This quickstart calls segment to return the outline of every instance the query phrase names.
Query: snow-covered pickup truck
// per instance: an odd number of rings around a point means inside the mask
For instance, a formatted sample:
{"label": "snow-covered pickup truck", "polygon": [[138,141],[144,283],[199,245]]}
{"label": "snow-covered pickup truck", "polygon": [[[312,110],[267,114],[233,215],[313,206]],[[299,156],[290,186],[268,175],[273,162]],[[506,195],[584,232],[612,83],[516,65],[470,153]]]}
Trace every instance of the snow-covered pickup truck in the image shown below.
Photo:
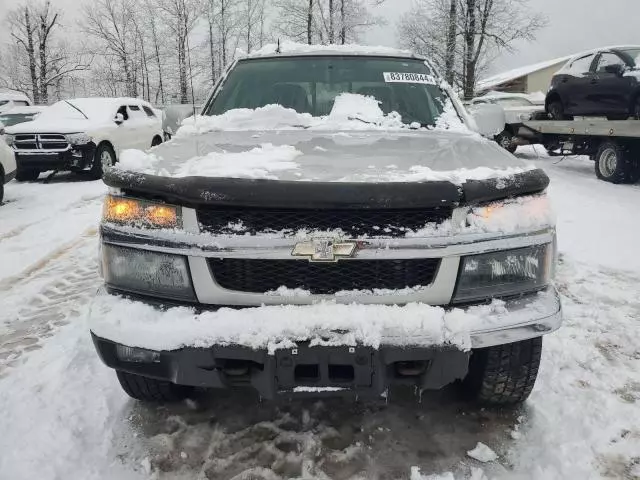
{"label": "snow-covered pickup truck", "polygon": [[122,150],[134,148],[145,149],[162,143],[164,138],[161,116],[147,102],[132,98],[95,98],[70,99],[58,102],[49,107],[33,120],[6,128],[5,140],[12,146],[16,156],[18,181],[36,180],[40,173],[46,171],[61,171],[88,172],[93,178],[101,178],[104,169],[116,163]]}
{"label": "snow-covered pickup truck", "polygon": [[102,270],[105,286],[93,302],[89,322],[95,346],[105,364],[115,369],[123,389],[135,399],[168,401],[183,398],[194,388],[253,387],[264,398],[312,395],[388,396],[390,385],[413,385],[417,393],[459,381],[476,400],[494,405],[524,402],[535,384],[544,336],[561,325],[561,303],[552,282],[556,253],[554,218],[546,194],[548,177],[469,129],[476,126],[448,86],[439,79],[426,59],[401,51],[350,46],[317,48],[285,44],[266,48],[235,63],[207,101],[201,116],[185,120],[173,140],[149,152],[129,151],[103,177],[109,188],[100,229]]}

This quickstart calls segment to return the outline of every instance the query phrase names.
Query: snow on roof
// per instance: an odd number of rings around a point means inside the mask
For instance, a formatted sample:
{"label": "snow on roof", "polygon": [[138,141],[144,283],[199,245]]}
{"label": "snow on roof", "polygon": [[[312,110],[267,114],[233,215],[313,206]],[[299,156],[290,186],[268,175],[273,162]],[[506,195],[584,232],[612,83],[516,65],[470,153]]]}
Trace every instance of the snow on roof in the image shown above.
{"label": "snow on roof", "polygon": [[573,58],[573,56],[565,56],[522,67],[498,74],[479,81],[476,87],[476,91],[482,91],[496,87],[502,84],[530,74],[551,67],[555,65],[564,64]]}
{"label": "snow on roof", "polygon": [[424,57],[415,54],[409,50],[405,50],[382,46],[369,46],[352,44],[342,45],[312,45],[304,44],[288,41],[284,41],[279,44],[268,44],[263,47],[244,56],[244,58],[274,57],[287,56],[330,55],[378,56],[399,57],[405,57],[420,59],[424,59]]}

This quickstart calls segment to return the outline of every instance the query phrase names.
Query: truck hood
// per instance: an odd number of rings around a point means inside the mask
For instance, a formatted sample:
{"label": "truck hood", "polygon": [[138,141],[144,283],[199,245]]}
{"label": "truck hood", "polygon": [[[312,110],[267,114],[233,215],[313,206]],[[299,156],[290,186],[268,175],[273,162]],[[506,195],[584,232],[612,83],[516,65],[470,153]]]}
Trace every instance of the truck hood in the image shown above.
{"label": "truck hood", "polygon": [[59,133],[62,134],[73,133],[90,132],[97,129],[116,125],[112,122],[107,122],[89,119],[68,119],[62,118],[54,122],[50,119],[43,119],[37,118],[32,121],[21,123],[6,129],[7,134]]}
{"label": "truck hood", "polygon": [[203,204],[265,207],[333,208],[416,208],[488,201],[518,195],[543,191],[550,181],[544,172],[528,165],[491,142],[474,134],[439,131],[382,132],[378,131],[339,132],[300,130],[274,131],[221,131],[193,136],[179,137],[148,152],[124,151],[118,164],[104,174],[105,184],[130,194],[163,198],[167,201],[196,207]]}
{"label": "truck hood", "polygon": [[[446,178],[446,173],[463,170],[486,169],[505,170],[526,168],[528,164],[501,149],[498,145],[475,134],[444,131],[381,132],[377,131],[353,132],[326,132],[303,130],[283,130],[279,131],[234,131],[216,132],[175,139],[152,150],[157,161],[150,170],[142,173],[157,173],[173,177],[199,176],[245,178],[261,178],[275,180],[327,182],[377,182],[430,180],[415,173],[431,169],[434,180]],[[123,170],[129,166],[125,157],[122,164]]]}

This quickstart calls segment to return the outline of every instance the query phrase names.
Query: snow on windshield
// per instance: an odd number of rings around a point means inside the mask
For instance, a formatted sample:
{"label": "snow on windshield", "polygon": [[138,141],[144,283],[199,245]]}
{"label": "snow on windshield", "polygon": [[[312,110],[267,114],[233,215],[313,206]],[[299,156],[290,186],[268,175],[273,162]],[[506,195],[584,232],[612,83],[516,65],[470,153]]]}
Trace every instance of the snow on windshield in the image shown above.
{"label": "snow on windshield", "polygon": [[[276,105],[270,105],[253,109],[232,109],[220,115],[190,117],[184,120],[176,135],[178,138],[215,131],[287,130],[291,129],[334,130],[401,130],[420,128],[419,124],[404,125],[400,114],[396,112],[385,114],[380,107],[378,100],[373,97],[358,94],[342,93],[336,97],[331,111],[328,116],[314,117],[307,113],[299,113],[292,109]],[[471,133],[459,117],[450,99],[445,106],[445,111],[438,120],[435,128],[454,129]]]}
{"label": "snow on windshield", "polygon": [[112,99],[90,98],[81,98],[67,101],[59,101],[49,107],[37,118],[38,122],[59,121],[64,119],[83,120],[87,117],[91,120],[100,121],[108,121],[112,120],[115,114],[115,104]]}

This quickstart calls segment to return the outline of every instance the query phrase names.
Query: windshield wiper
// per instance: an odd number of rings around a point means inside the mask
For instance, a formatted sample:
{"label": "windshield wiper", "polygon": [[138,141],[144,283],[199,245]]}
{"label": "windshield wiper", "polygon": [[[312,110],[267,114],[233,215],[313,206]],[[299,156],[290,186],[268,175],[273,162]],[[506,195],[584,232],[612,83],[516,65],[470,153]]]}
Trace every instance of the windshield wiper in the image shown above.
{"label": "windshield wiper", "polygon": [[70,102],[66,100],[65,99],[65,103],[66,103],[79,112],[88,120],[89,119],[83,111],[76,106],[74,105]]}

